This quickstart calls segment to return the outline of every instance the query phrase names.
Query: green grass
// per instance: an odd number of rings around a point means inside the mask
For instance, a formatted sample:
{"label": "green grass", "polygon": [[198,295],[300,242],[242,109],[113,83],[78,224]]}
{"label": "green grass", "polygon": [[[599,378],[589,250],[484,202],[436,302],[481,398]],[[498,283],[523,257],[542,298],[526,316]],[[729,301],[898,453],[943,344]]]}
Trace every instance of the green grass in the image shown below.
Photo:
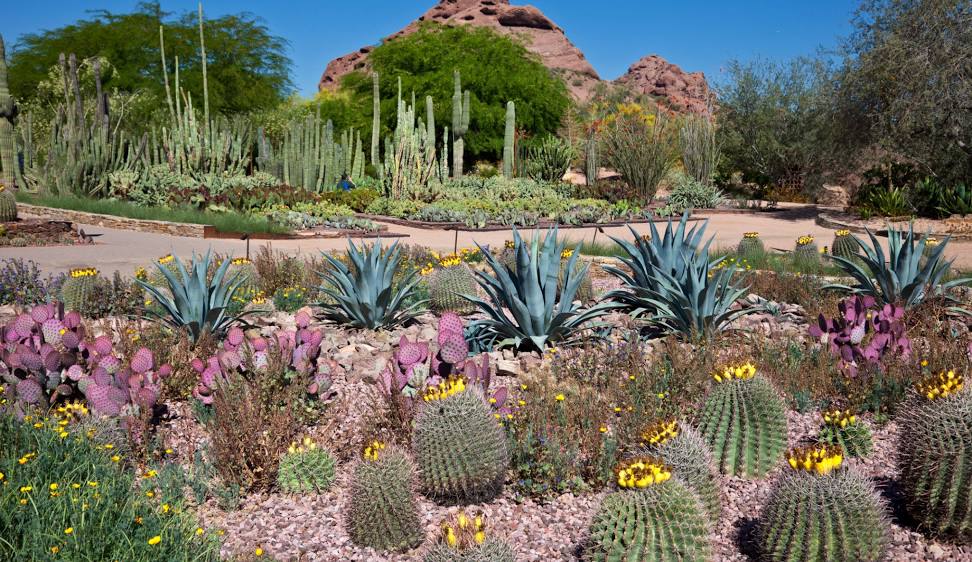
{"label": "green grass", "polygon": [[115,200],[83,198],[70,195],[54,197],[17,192],[17,198],[19,202],[55,208],[115,216],[135,219],[164,221],[208,225],[213,226],[218,232],[245,233],[262,233],[285,234],[290,231],[281,225],[272,224],[264,217],[249,216],[231,212],[225,213],[214,213],[187,208],[172,208],[139,206],[129,202]]}
{"label": "green grass", "polygon": [[588,256],[609,257],[616,257],[624,255],[624,253],[620,246],[613,242],[613,241],[596,241],[595,242],[583,241],[580,245],[576,247],[582,255]]}

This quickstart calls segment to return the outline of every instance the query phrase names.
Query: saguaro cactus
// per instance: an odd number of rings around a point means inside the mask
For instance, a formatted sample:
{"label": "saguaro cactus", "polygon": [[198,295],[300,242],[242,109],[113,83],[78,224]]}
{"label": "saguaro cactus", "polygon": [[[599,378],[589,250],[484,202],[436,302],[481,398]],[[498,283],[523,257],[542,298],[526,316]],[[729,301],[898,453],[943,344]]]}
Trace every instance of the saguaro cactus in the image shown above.
{"label": "saguaro cactus", "polygon": [[372,73],[373,89],[373,115],[371,145],[371,163],[377,169],[381,164],[379,153],[380,125],[380,100],[379,77],[378,73]]}
{"label": "saguaro cactus", "polygon": [[7,70],[3,38],[0,35],[0,166],[2,166],[2,174],[0,180],[5,188],[12,191],[15,184],[15,176],[16,158],[14,134],[14,126],[17,112],[17,108],[9,91],[7,80]]}
{"label": "saguaro cactus", "polygon": [[515,104],[512,100],[507,102],[503,157],[503,175],[508,179],[513,178],[515,147]]}
{"label": "saguaro cactus", "polygon": [[453,159],[454,157],[453,172],[453,177],[457,179],[461,178],[463,169],[464,136],[468,130],[470,115],[470,100],[471,96],[468,90],[463,93],[461,89],[461,77],[459,71],[455,69],[454,74],[454,92],[452,100],[452,126],[454,139]]}

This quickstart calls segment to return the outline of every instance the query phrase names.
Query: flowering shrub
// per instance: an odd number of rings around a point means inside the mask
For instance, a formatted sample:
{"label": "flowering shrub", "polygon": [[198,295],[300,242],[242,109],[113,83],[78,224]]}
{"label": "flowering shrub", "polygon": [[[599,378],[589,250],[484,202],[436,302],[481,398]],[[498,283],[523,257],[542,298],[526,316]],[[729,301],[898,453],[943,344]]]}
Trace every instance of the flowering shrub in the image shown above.
{"label": "flowering shrub", "polygon": [[0,259],[0,304],[32,305],[45,303],[57,299],[66,276],[62,273],[56,275],[50,274],[43,278],[36,262],[18,259]]}
{"label": "flowering shrub", "polygon": [[149,485],[138,492],[133,474],[122,469],[123,464],[113,448],[95,446],[87,432],[74,429],[72,425],[32,418],[18,421],[7,415],[0,415],[0,480],[0,560],[122,560],[161,561],[218,560],[219,544],[216,536],[201,529],[178,502],[163,501]]}

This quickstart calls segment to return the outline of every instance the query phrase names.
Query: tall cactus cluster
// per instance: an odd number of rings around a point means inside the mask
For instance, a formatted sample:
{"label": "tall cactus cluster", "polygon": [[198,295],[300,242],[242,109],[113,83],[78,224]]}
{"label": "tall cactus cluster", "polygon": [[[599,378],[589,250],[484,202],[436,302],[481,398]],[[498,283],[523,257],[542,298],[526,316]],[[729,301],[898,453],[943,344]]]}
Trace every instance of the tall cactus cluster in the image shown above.
{"label": "tall cactus cluster", "polygon": [[349,490],[349,504],[346,516],[346,529],[353,543],[383,551],[401,551],[416,547],[424,540],[424,534],[413,489],[414,469],[408,457],[402,452],[376,441],[371,443],[365,448],[362,460],[353,468]]}
{"label": "tall cactus cluster", "polygon": [[418,465],[423,490],[426,495],[439,501],[466,503],[483,501],[495,497],[500,491],[504,482],[509,461],[505,434],[494,418],[482,389],[477,385],[470,384],[461,376],[450,376],[448,380],[427,390],[414,423],[413,446]]}
{"label": "tall cactus cluster", "polygon": [[699,425],[700,432],[713,451],[715,463],[723,474],[751,477],[761,477],[768,473],[776,464],[787,443],[787,428],[784,404],[771,384],[763,378],[756,376],[756,369],[751,363],[737,366],[729,366],[714,375],[716,383],[710,391],[700,414]]}
{"label": "tall cactus cluster", "polygon": [[506,110],[505,127],[503,157],[503,174],[505,178],[510,179],[513,177],[515,161],[515,136],[516,128],[515,105],[514,101],[508,101]]}
{"label": "tall cactus cluster", "polygon": [[470,119],[470,104],[471,94],[469,90],[463,92],[461,88],[461,76],[459,70],[454,70],[454,91],[452,99],[452,130],[454,139],[453,148],[453,178],[458,179],[462,177],[463,171],[464,137],[468,130]]}
{"label": "tall cactus cluster", "polygon": [[791,469],[783,474],[775,484],[757,526],[757,545],[763,560],[794,562],[830,561],[839,562],[875,561],[884,559],[889,537],[889,526],[885,513],[885,506],[869,479],[848,468],[842,468],[843,450],[838,446],[812,446],[792,450],[786,455]]}
{"label": "tall cactus cluster", "polygon": [[13,193],[16,183],[16,172],[19,168],[15,144],[14,126],[17,115],[17,107],[10,93],[7,80],[7,69],[3,37],[0,34],[0,222],[16,221],[17,215],[16,201]]}
{"label": "tall cactus cluster", "polygon": [[672,469],[673,474],[681,480],[698,495],[711,519],[718,520],[721,510],[719,483],[719,476],[714,466],[708,445],[693,428],[674,419],[662,419],[649,426],[642,434],[643,454],[657,458]]}
{"label": "tall cactus cluster", "polygon": [[964,377],[951,370],[928,378],[917,385],[916,391],[906,404],[897,421],[900,429],[897,451],[902,482],[909,511],[924,533],[962,543],[972,543],[972,391],[964,387]]}
{"label": "tall cactus cluster", "polygon": [[415,104],[408,105],[399,95],[397,103],[397,123],[393,139],[386,139],[385,163],[383,167],[383,182],[385,193],[395,199],[413,199],[419,197],[429,186],[430,182],[443,180],[440,176],[442,169],[437,162],[435,132],[417,115]]}
{"label": "tall cactus cluster", "polygon": [[364,174],[364,155],[360,133],[352,129],[346,130],[337,138],[331,121],[322,122],[319,106],[315,115],[305,117],[304,121],[292,121],[284,132],[280,146],[275,149],[262,130],[258,130],[258,152],[257,163],[261,170],[268,172],[281,179],[285,184],[316,192],[333,190],[342,176],[346,174],[354,180],[360,180]]}
{"label": "tall cactus cluster", "polygon": [[590,541],[585,553],[585,559],[600,562],[620,561],[637,562],[650,562],[672,560],[707,562],[713,556],[709,535],[711,518],[693,490],[677,477],[672,477],[672,469],[655,457],[638,457],[622,462],[617,471],[619,485],[622,489],[605,497],[592,523]]}

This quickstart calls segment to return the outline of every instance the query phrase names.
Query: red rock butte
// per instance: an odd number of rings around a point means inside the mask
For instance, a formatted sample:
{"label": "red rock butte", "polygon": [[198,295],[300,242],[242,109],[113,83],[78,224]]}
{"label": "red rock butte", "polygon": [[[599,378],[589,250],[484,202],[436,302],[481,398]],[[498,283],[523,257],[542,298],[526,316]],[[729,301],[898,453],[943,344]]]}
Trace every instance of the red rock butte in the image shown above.
{"label": "red rock butte", "polygon": [[[564,31],[534,6],[511,6],[509,0],[441,0],[435,6],[403,29],[383,39],[387,41],[415,32],[422,22],[433,21],[446,25],[473,25],[487,27],[505,35],[514,35],[530,51],[538,56],[542,63],[563,79],[573,97],[582,101],[588,99],[598,84],[602,83],[601,78],[582,52],[567,37]],[[614,81],[637,92],[667,99],[674,108],[706,113],[710,94],[704,75],[699,72],[690,74],[654,54],[641,59],[630,67],[626,74]],[[356,70],[368,70],[368,55],[373,47],[366,46],[329,62],[318,84],[319,90],[332,90],[338,87],[341,77]]]}

